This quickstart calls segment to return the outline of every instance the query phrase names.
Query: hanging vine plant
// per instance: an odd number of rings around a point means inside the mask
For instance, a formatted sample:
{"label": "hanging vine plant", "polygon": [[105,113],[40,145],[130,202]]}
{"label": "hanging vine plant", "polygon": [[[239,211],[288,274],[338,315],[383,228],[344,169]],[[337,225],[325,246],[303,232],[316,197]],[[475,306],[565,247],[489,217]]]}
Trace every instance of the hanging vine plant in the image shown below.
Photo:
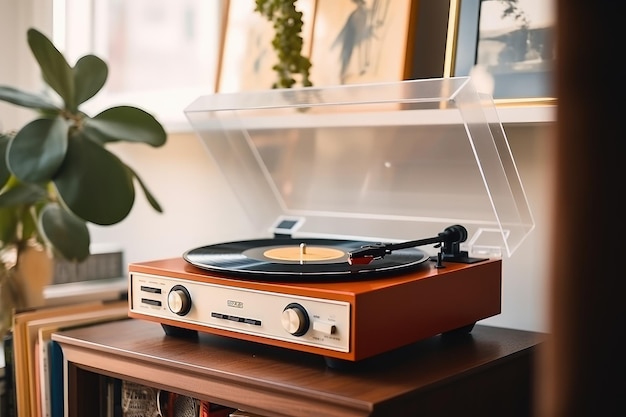
{"label": "hanging vine plant", "polygon": [[311,62],[307,57],[302,55],[303,43],[302,33],[303,23],[303,13],[296,9],[296,0],[255,0],[256,4],[255,11],[259,13],[273,24],[274,34],[272,46],[277,56],[278,62],[271,68],[277,73],[277,81],[273,83],[272,88],[291,88],[299,82],[304,87],[313,86],[310,77]]}

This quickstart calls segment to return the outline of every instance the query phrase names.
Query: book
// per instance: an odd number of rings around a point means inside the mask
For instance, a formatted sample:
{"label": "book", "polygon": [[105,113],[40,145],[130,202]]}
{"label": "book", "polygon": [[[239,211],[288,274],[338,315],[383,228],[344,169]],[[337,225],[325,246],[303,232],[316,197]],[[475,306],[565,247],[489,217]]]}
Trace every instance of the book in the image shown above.
{"label": "book", "polygon": [[0,417],[6,416],[4,415],[8,412],[6,412],[6,400],[5,393],[6,395],[5,385],[4,372],[2,378],[0,378]]}
{"label": "book", "polygon": [[[34,394],[32,391],[30,395],[34,395],[36,405],[35,409],[37,414],[37,417],[41,417],[41,396],[40,383],[41,375],[38,368],[36,366],[34,375],[35,385]],[[40,358],[40,355],[38,347],[38,341],[35,341],[34,358],[35,363],[39,362]]]}
{"label": "book", "polygon": [[[102,377],[106,385],[104,403],[105,401],[103,416],[108,417],[123,417],[122,406],[122,380],[120,379],[103,375]],[[163,414],[161,417],[165,417]]]}
{"label": "book", "polygon": [[87,311],[73,314],[54,316],[31,321],[27,325],[27,343],[33,358],[33,371],[30,375],[36,375],[31,384],[31,405],[35,415],[46,417],[51,417],[50,379],[48,343],[51,339],[51,334],[56,331],[107,321],[127,318],[128,305],[126,301],[105,303],[100,307],[92,311]]}
{"label": "book", "polygon": [[[45,417],[63,416],[63,394],[62,390],[53,396],[52,389],[59,386],[53,384],[53,380],[61,383],[63,387],[63,356],[59,345],[51,340],[52,333],[74,327],[92,324],[107,321],[127,318],[127,308],[125,303],[109,303],[106,309],[72,315],[33,321],[29,325],[29,329],[37,328],[37,334],[36,347],[39,358],[35,375],[39,374],[38,385],[41,415]],[[58,412],[52,413],[53,408]]]}
{"label": "book", "polygon": [[201,400],[199,402],[199,417],[230,417],[232,412],[236,412],[236,409],[218,404],[207,401]]}
{"label": "book", "polygon": [[159,399],[159,390],[155,388],[123,379],[122,384],[121,398],[122,404],[122,417],[157,417],[162,414],[159,411],[160,406],[158,401]]}
{"label": "book", "polygon": [[53,417],[63,417],[65,408],[64,377],[64,358],[60,343],[53,340],[48,341],[49,377],[49,399],[50,415]]}
{"label": "book", "polygon": [[5,382],[5,409],[6,417],[17,417],[16,397],[15,393],[14,370],[13,339],[13,332],[9,332],[3,336],[3,340],[2,342],[4,350],[5,372],[4,378]]}
{"label": "book", "polygon": [[[45,413],[44,396],[46,401],[48,401],[50,385],[49,386],[48,378],[49,372],[48,347],[46,342],[37,337],[35,340],[35,351],[34,355],[35,361],[35,375],[36,389],[37,411],[39,416],[45,415],[49,415],[49,413]],[[45,394],[43,390],[47,391]]]}
{"label": "book", "polygon": [[49,285],[44,290],[45,306],[63,305],[93,301],[116,300],[122,299],[127,297],[128,285],[128,277],[121,277],[107,279],[73,282]]}
{"label": "book", "polygon": [[7,414],[7,400],[6,396],[7,392],[6,383],[6,367],[4,351],[4,347],[2,343],[0,343],[0,417],[5,417]]}
{"label": "book", "polygon": [[[32,336],[32,345],[30,345],[28,323],[37,320],[104,309],[109,302],[99,301],[90,301],[90,302],[58,306],[44,307],[26,310],[16,311],[13,317],[13,324],[12,328],[13,336],[13,373],[15,388],[15,397],[17,416],[37,416],[37,411],[35,405],[36,399],[33,394],[35,386],[34,336]],[[126,301],[115,301],[115,303],[123,303],[127,306]]]}
{"label": "book", "polygon": [[64,305],[92,301],[117,300],[127,298],[128,284],[123,261],[123,251],[116,244],[90,244],[90,254],[83,262],[68,261],[57,257],[54,261],[54,278],[52,283],[44,288],[43,292],[46,306]]}

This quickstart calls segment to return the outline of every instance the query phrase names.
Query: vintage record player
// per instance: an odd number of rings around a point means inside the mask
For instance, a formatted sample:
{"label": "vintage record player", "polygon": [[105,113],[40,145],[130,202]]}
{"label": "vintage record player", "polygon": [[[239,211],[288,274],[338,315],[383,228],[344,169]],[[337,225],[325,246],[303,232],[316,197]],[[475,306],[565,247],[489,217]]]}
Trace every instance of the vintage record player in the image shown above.
{"label": "vintage record player", "polygon": [[[477,92],[469,78],[462,77],[373,84],[206,95],[190,104],[185,113],[215,163],[220,167],[253,224],[249,240],[210,244],[190,249],[179,257],[131,264],[129,268],[129,316],[161,323],[167,334],[192,336],[199,331],[317,354],[332,362],[355,363],[432,336],[468,333],[476,322],[501,313],[501,257],[511,255],[535,226],[516,167],[492,99]],[[197,219],[210,230],[210,222],[233,221],[237,219]]]}

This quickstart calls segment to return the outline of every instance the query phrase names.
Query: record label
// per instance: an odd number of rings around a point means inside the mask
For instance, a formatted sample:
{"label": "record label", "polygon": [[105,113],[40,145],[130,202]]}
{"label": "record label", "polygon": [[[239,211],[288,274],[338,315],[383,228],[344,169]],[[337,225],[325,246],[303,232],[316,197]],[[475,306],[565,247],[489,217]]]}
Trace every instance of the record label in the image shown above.
{"label": "record label", "polygon": [[344,257],[346,253],[340,250],[329,247],[309,246],[302,242],[299,246],[287,246],[268,249],[264,253],[265,257],[279,261],[297,261],[300,263],[315,261],[327,261],[339,259]]}
{"label": "record label", "polygon": [[251,278],[279,281],[295,280],[306,280],[359,279],[370,276],[390,275],[419,267],[429,256],[418,248],[410,248],[394,251],[366,265],[351,265],[348,261],[349,253],[373,242],[327,239],[303,239],[277,238],[231,242],[205,246],[193,249],[184,253],[183,258],[191,264],[202,269],[226,274],[234,277]]}

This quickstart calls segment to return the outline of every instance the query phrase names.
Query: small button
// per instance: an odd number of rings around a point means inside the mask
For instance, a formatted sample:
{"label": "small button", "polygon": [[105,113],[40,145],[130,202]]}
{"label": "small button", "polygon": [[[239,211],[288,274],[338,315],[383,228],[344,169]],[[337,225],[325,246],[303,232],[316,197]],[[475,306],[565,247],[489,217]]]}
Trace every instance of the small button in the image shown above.
{"label": "small button", "polygon": [[161,301],[149,299],[143,298],[141,300],[142,303],[151,305],[156,306],[160,306],[162,305]]}
{"label": "small button", "polygon": [[145,286],[141,286],[140,289],[142,291],[157,294],[161,294],[161,290],[162,289],[153,287]]}

